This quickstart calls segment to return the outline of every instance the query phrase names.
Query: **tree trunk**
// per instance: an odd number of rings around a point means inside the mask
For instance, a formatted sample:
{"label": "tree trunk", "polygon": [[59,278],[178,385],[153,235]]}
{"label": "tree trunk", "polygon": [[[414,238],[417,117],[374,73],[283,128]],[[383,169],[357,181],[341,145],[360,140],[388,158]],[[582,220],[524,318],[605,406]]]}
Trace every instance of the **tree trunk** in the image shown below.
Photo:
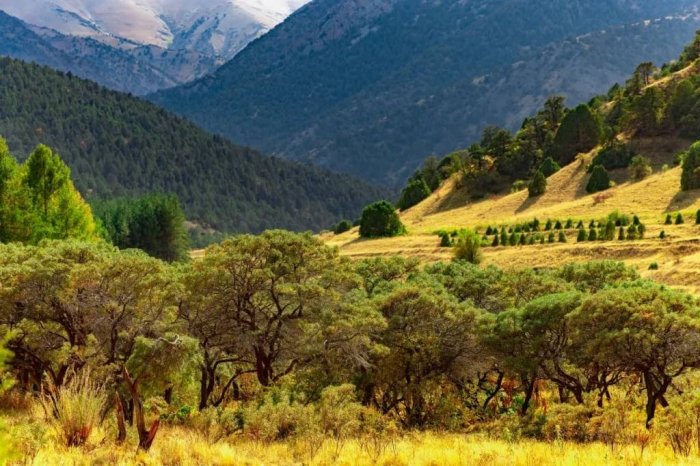
{"label": "tree trunk", "polygon": [[139,448],[145,451],[149,450],[154,440],[160,424],[160,419],[156,419],[148,430],[145,425],[145,418],[142,401],[138,389],[138,380],[133,380],[125,367],[123,373],[125,382],[130,393],[134,404],[134,415],[136,422],[137,430],[139,438]]}
{"label": "tree trunk", "polygon": [[536,384],[537,379],[534,375],[529,382],[526,382],[526,395],[522,405],[521,414],[524,415],[526,414],[531,402],[534,392]]}
{"label": "tree trunk", "polygon": [[498,378],[496,382],[496,388],[489,394],[484,402],[483,407],[485,409],[486,409],[494,397],[500,392],[505,373],[503,372],[499,372]]}
{"label": "tree trunk", "polygon": [[126,439],[127,434],[126,430],[124,412],[122,401],[119,393],[115,393],[115,408],[117,420],[118,433],[117,440],[117,444],[123,443]]}

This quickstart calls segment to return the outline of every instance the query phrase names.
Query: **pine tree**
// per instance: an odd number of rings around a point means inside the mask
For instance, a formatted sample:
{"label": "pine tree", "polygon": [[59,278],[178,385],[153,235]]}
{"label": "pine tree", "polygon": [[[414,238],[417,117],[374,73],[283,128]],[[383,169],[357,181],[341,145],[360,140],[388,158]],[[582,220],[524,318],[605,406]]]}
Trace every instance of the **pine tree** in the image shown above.
{"label": "pine tree", "polygon": [[700,142],[696,142],[691,147],[683,159],[683,165],[681,179],[681,189],[685,191],[689,190],[700,189]]}
{"label": "pine tree", "polygon": [[588,241],[596,241],[597,239],[597,231],[594,227],[589,230]]}
{"label": "pine tree", "polygon": [[567,165],[572,162],[577,154],[587,152],[594,148],[600,142],[602,135],[601,124],[599,120],[593,113],[588,105],[582,104],[566,114],[555,136],[551,152],[554,159],[562,166]]}
{"label": "pine tree", "polygon": [[665,225],[672,225],[673,223],[672,217],[671,214],[667,214],[665,222]]}
{"label": "pine tree", "polygon": [[696,213],[696,225],[700,225],[700,208]]}
{"label": "pine tree", "polygon": [[555,226],[553,227],[557,230],[561,230],[563,227],[561,222],[559,221],[561,220],[557,220]]}
{"label": "pine tree", "polygon": [[500,245],[499,236],[497,233],[494,237],[492,244],[493,247],[498,247]]}
{"label": "pine tree", "polygon": [[684,220],[683,214],[679,212],[676,217],[675,222],[676,225],[680,225],[685,223]]}
{"label": "pine tree", "polygon": [[586,241],[587,237],[585,229],[581,228],[578,231],[577,242],[582,242]]}
{"label": "pine tree", "polygon": [[607,171],[604,167],[600,165],[596,165],[593,169],[592,173],[588,182],[586,189],[589,194],[609,189],[611,185],[611,181]]}
{"label": "pine tree", "polygon": [[545,226],[545,231],[549,231],[551,230],[553,225],[551,220],[549,219],[548,219]]}
{"label": "pine tree", "polygon": [[625,232],[624,228],[621,225],[619,229],[618,240],[624,240],[626,239]]}
{"label": "pine tree", "polygon": [[637,230],[636,226],[632,224],[628,227],[627,232],[627,240],[636,240],[637,238]]}
{"label": "pine tree", "polygon": [[508,242],[510,246],[514,246],[517,244],[518,238],[514,232],[512,232],[508,240]]}
{"label": "pine tree", "polygon": [[660,239],[665,239],[666,237],[666,233],[663,229],[659,235]]}
{"label": "pine tree", "polygon": [[565,233],[562,231],[560,231],[559,234],[558,241],[562,243],[566,243],[567,241]]}
{"label": "pine tree", "polygon": [[547,185],[547,181],[545,176],[542,172],[538,170],[535,174],[532,180],[528,185],[529,197],[537,197],[543,195],[546,191]]}

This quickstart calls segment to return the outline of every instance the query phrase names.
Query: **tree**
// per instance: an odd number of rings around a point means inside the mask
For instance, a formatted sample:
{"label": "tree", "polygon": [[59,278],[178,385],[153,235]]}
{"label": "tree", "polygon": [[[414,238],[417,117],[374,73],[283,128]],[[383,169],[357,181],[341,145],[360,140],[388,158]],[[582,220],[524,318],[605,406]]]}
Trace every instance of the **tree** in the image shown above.
{"label": "tree", "polygon": [[367,238],[388,237],[396,236],[404,233],[405,229],[393,205],[387,201],[381,201],[368,206],[363,210],[360,225],[360,236]]}
{"label": "tree", "polygon": [[70,170],[62,161],[58,155],[53,153],[47,146],[39,145],[29,157],[26,163],[27,171],[25,182],[31,190],[35,205],[39,207],[46,218],[48,215],[49,203],[54,196],[62,189],[66,186],[70,178]]}
{"label": "tree", "polygon": [[573,338],[575,343],[581,350],[581,357],[589,363],[639,375],[645,387],[647,426],[649,426],[655,415],[657,403],[667,407],[666,393],[675,379],[700,364],[700,355],[697,350],[700,340],[700,310],[692,297],[648,282],[637,282],[627,286],[602,291],[585,299],[580,308],[572,314],[571,325],[576,329]]}
{"label": "tree", "polygon": [[336,235],[344,233],[348,231],[353,228],[353,224],[351,221],[344,219],[346,220],[342,220],[334,227],[333,231]]}
{"label": "tree", "polygon": [[681,189],[684,191],[696,189],[700,189],[700,142],[695,142],[690,148],[684,158],[681,179]]}
{"label": "tree", "polygon": [[593,193],[609,189],[611,186],[611,181],[608,174],[606,169],[600,165],[596,165],[593,170],[586,187],[586,191],[589,193]]}
{"label": "tree", "polygon": [[552,157],[546,157],[540,167],[539,171],[543,173],[545,177],[549,177],[560,170],[561,168]]}
{"label": "tree", "polygon": [[426,284],[408,284],[379,299],[379,310],[387,323],[387,327],[378,337],[378,342],[388,350],[380,354],[368,372],[369,385],[364,389],[369,391],[368,399],[383,413],[393,412],[405,426],[421,427],[426,425],[435,404],[440,402],[441,392],[451,378],[460,378],[479,367],[480,348],[475,333],[478,314],[472,307],[459,304],[449,296]]}
{"label": "tree", "polygon": [[586,241],[587,237],[587,236],[586,232],[584,228],[580,228],[578,229],[577,242],[582,242]]}
{"label": "tree", "polygon": [[551,153],[552,157],[561,165],[567,165],[572,162],[578,153],[587,152],[597,146],[602,136],[601,124],[599,120],[587,105],[582,104],[566,114],[559,128],[555,137]]}
{"label": "tree", "polygon": [[[316,330],[322,319],[335,317],[337,326],[332,329],[343,329],[344,316],[353,308],[348,300],[342,301],[343,291],[352,279],[348,264],[338,256],[337,252],[309,234],[297,234],[281,231],[268,231],[259,236],[237,236],[209,248],[204,259],[195,264],[185,280],[187,296],[180,308],[180,318],[199,340],[204,357],[201,367],[201,405],[209,404],[218,379],[225,373],[226,380],[213,402],[218,404],[242,373],[253,372],[262,386],[269,386],[284,376],[326,354],[323,349],[336,347],[333,335]],[[340,339],[344,348],[352,348],[351,342],[361,339],[362,332],[351,332]]]}
{"label": "tree", "polygon": [[427,198],[432,192],[421,175],[420,177],[412,179],[403,190],[397,206],[402,211],[410,208]]}
{"label": "tree", "polygon": [[529,183],[528,187],[529,197],[537,197],[545,193],[547,185],[547,181],[545,176],[542,172],[538,170],[535,174],[532,181]]}
{"label": "tree", "polygon": [[680,225],[685,223],[684,218],[681,212],[679,212],[676,216],[675,223],[676,225]]}
{"label": "tree", "polygon": [[143,250],[152,256],[169,262],[184,261],[189,260],[189,240],[185,224],[185,218],[178,199],[173,195],[152,194],[143,197],[118,199],[105,202],[99,202],[95,204],[95,211],[97,216],[101,221],[109,241],[116,246],[123,249],[135,248]]}
{"label": "tree", "polygon": [[639,155],[633,157],[630,163],[629,168],[629,172],[632,179],[636,181],[640,181],[652,174],[652,169],[650,159]]}
{"label": "tree", "polygon": [[480,236],[476,233],[470,230],[460,232],[459,236],[458,236],[454,250],[454,254],[455,260],[461,260],[476,264],[480,263],[482,259],[481,244],[482,241]]}

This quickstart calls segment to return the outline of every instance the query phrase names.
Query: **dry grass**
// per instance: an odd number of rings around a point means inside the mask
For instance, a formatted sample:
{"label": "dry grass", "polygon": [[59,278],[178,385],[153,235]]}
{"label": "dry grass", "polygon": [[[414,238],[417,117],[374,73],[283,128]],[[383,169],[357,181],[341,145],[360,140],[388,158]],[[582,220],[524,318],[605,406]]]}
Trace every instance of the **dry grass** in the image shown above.
{"label": "dry grass", "polygon": [[195,431],[181,427],[164,426],[150,452],[138,452],[130,445],[116,446],[110,438],[112,434],[108,429],[96,434],[86,446],[79,448],[67,448],[56,442],[52,433],[38,431],[26,432],[39,422],[21,417],[4,416],[1,420],[11,425],[11,432],[16,440],[33,443],[33,451],[22,448],[11,464],[36,465],[123,465],[174,465],[183,466],[208,465],[256,465],[287,466],[304,464],[317,466],[336,465],[434,466],[438,465],[451,466],[471,465],[478,466],[574,466],[600,465],[621,466],[687,466],[700,464],[700,458],[694,457],[684,458],[675,456],[670,448],[658,438],[641,454],[637,446],[616,447],[615,451],[600,443],[584,444],[561,442],[549,443],[525,440],[514,442],[496,440],[480,435],[417,433],[387,441],[377,449],[358,441],[347,441],[339,448],[333,440],[326,440],[321,447],[302,441],[279,443],[251,442],[233,438],[213,443]]}
{"label": "dry grass", "polygon": [[[452,251],[439,248],[439,239],[434,233],[440,229],[469,228],[484,228],[488,225],[509,224],[531,220],[536,217],[542,220],[549,218],[590,220],[602,218],[613,211],[638,215],[647,227],[646,240],[627,242],[576,243],[572,236],[567,244],[490,248],[484,250],[485,263],[507,267],[528,267],[555,266],[570,262],[597,259],[616,259],[637,267],[644,274],[669,285],[700,294],[700,227],[694,225],[695,213],[700,207],[700,191],[679,192],[681,169],[677,167],[654,174],[641,182],[628,182],[624,170],[612,174],[619,184],[606,192],[606,200],[597,203],[595,196],[584,193],[587,176],[583,162],[574,162],[549,178],[547,192],[539,198],[529,199],[526,191],[494,197],[475,202],[469,200],[469,193],[458,186],[456,178],[449,180],[424,202],[402,214],[402,220],[408,228],[408,234],[402,237],[376,240],[361,240],[356,229],[341,235],[324,237],[328,244],[340,247],[342,254],[356,258],[397,254],[417,257],[424,261],[448,260]],[[657,138],[653,140],[634,141],[637,149],[657,161],[670,159],[673,153],[687,146],[687,142],[674,138]],[[665,214],[684,212],[687,224],[680,226],[664,226]],[[647,271],[652,261],[659,264],[659,271]],[[663,229],[670,237],[663,241],[657,238]]]}

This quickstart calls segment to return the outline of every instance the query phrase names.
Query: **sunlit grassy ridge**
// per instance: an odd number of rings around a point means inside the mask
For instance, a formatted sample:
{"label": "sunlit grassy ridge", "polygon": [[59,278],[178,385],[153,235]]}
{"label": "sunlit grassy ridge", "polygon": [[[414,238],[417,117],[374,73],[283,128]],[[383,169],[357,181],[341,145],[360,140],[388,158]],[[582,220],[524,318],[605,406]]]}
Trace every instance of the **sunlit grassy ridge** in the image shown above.
{"label": "sunlit grassy ridge", "polygon": [[[449,248],[440,248],[436,231],[441,229],[476,228],[483,232],[487,226],[508,225],[538,219],[582,219],[587,224],[590,220],[603,218],[615,210],[628,215],[637,214],[647,227],[646,239],[636,241],[590,242],[576,243],[576,237],[568,237],[568,243],[512,247],[484,248],[484,263],[508,268],[531,267],[551,267],[570,262],[597,259],[620,260],[638,267],[642,273],[667,284],[700,293],[700,226],[695,225],[695,213],[700,207],[700,191],[680,192],[681,168],[677,167],[662,170],[663,161],[672,159],[672,154],[688,146],[690,142],[672,138],[658,138],[635,141],[637,150],[655,160],[655,173],[640,182],[629,181],[625,170],[611,173],[619,184],[604,193],[602,202],[599,194],[588,195],[585,190],[587,175],[585,165],[590,153],[549,177],[546,194],[533,199],[524,191],[492,197],[474,202],[462,186],[458,175],[448,180],[424,202],[402,213],[401,218],[409,232],[404,236],[375,240],[360,239],[356,228],[341,235],[325,237],[330,245],[339,246],[342,254],[356,258],[397,254],[416,257],[426,261],[449,260],[453,254]],[[667,213],[682,212],[687,222],[683,225],[664,225]],[[659,271],[646,271],[652,262],[658,263]],[[665,240],[658,239],[662,229],[668,235]]]}

